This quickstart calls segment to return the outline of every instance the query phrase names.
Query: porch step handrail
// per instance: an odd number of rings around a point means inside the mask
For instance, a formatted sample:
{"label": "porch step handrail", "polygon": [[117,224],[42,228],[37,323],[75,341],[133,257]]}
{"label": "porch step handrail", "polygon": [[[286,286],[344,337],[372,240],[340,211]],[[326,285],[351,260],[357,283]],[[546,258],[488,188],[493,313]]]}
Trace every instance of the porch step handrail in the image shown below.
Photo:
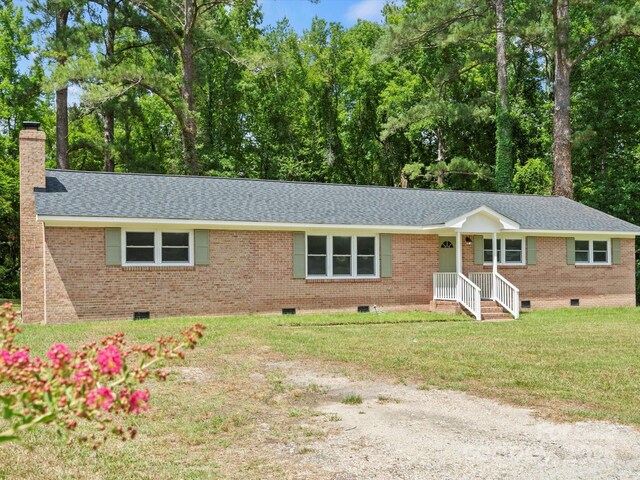
{"label": "porch step handrail", "polygon": [[458,275],[457,301],[473,314],[477,320],[482,320],[481,307],[481,288],[460,272]]}
{"label": "porch step handrail", "polygon": [[495,290],[493,293],[494,300],[497,302],[513,315],[515,319],[519,319],[519,310],[520,306],[519,295],[519,289],[501,275],[498,273],[494,273],[495,281]]}

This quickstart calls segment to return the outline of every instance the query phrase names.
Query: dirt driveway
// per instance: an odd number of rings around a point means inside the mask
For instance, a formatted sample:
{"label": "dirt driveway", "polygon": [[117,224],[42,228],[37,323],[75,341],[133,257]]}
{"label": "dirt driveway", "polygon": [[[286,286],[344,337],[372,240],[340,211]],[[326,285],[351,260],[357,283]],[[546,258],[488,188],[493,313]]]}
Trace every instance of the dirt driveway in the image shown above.
{"label": "dirt driveway", "polygon": [[[530,410],[504,405],[495,401],[477,398],[460,392],[431,390],[422,392],[414,387],[374,381],[354,381],[342,376],[322,373],[297,362],[274,362],[267,367],[283,372],[290,383],[308,389],[311,385],[317,393],[316,409],[335,421],[322,424],[327,434],[306,446],[302,455],[291,455],[299,471],[298,478],[397,480],[406,479],[640,479],[640,432],[630,427],[601,422],[556,423],[536,418]],[[341,401],[348,396],[356,403],[361,396],[362,403],[345,404]]]}

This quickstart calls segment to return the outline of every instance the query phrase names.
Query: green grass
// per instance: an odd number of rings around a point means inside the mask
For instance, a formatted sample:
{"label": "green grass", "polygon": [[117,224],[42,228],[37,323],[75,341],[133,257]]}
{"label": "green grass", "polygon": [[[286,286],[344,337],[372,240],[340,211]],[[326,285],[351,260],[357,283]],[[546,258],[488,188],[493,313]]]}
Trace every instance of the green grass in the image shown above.
{"label": "green grass", "polygon": [[152,383],[152,408],[145,415],[131,420],[141,433],[135,441],[127,443],[110,442],[96,453],[82,446],[67,447],[47,428],[28,434],[21,443],[0,445],[0,478],[228,478],[286,478],[293,467],[270,455],[268,445],[295,443],[302,450],[321,432],[314,428],[300,429],[300,424],[314,419],[312,398],[322,398],[323,387],[313,384],[301,389],[288,384],[283,372],[264,365],[270,361],[295,360],[324,362],[325,368],[356,377],[364,375],[412,384],[421,389],[447,388],[534,408],[543,415],[560,420],[606,420],[640,426],[640,308],[614,309],[570,309],[523,314],[520,321],[488,323],[471,321],[464,317],[413,312],[402,313],[232,317],[201,319],[188,318],[41,326],[27,325],[16,343],[30,345],[34,355],[43,355],[52,343],[65,342],[74,346],[123,330],[132,343],[151,343],[159,335],[173,334],[198,320],[209,326],[203,343],[179,365],[208,372],[202,381],[187,381],[173,373],[166,384]]}
{"label": "green grass", "polygon": [[358,405],[363,403],[363,400],[361,396],[356,394],[349,394],[342,397],[341,402],[342,403],[348,405]]}
{"label": "green grass", "polygon": [[497,323],[461,322],[388,325],[363,329],[355,326],[327,329],[309,327],[291,330],[285,335],[274,329],[266,331],[269,343],[275,348],[292,356],[308,356],[344,362],[351,367],[379,373],[398,379],[416,382],[423,388],[443,388],[467,391],[478,395],[502,399],[514,404],[538,407],[544,413],[557,418],[568,419],[580,417],[604,419],[640,425],[640,356],[637,349],[640,344],[640,308],[619,309],[567,309],[524,314],[519,321]]}

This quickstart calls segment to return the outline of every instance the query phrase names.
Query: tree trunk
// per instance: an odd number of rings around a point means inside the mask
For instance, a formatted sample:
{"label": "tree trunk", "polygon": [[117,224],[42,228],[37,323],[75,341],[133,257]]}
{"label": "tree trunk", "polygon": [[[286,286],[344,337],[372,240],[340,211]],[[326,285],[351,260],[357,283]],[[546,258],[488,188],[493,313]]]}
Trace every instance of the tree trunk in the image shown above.
{"label": "tree trunk", "polygon": [[443,187],[445,183],[446,163],[446,148],[443,133],[441,128],[436,128],[437,146],[437,184],[439,187]]}
{"label": "tree trunk", "polygon": [[103,109],[103,135],[104,139],[103,162],[104,172],[113,172],[115,168],[115,163],[113,157],[113,149],[115,125],[115,115],[113,110],[110,106]]}
{"label": "tree trunk", "polygon": [[[68,88],[66,86],[56,91],[56,158],[57,168],[62,169],[69,169],[68,150]],[[69,11],[67,10],[60,10],[56,12],[56,28],[55,35],[57,43],[63,50],[59,55],[56,62],[61,66],[65,64],[67,59],[67,52],[66,29]]]}
{"label": "tree trunk", "polygon": [[[194,54],[195,53],[194,42],[192,31],[187,31],[184,38],[183,46],[181,50],[182,74],[181,96],[184,103],[184,124],[182,128],[182,137],[184,161],[191,174],[197,174],[199,170],[199,161],[197,151],[197,128],[195,107],[194,88],[196,77],[196,70]],[[197,14],[195,0],[185,0],[185,25],[193,25],[195,21],[195,15]]]}
{"label": "tree trunk", "polygon": [[510,192],[513,174],[512,141],[512,133],[508,99],[508,87],[505,26],[505,0],[496,0],[495,4],[497,21],[496,28],[497,35],[496,50],[497,85],[498,93],[496,101],[496,184],[497,190],[501,192]]}
{"label": "tree trunk", "polygon": [[[103,107],[103,127],[104,147],[103,154],[103,167],[105,172],[113,172],[115,168],[115,163],[113,157],[113,146],[115,134],[115,111],[112,104],[109,100]],[[108,0],[106,5],[107,13],[105,40],[105,63],[107,68],[113,64],[115,52],[115,39],[116,35],[115,20],[116,4],[115,0]]]}
{"label": "tree trunk", "polygon": [[553,135],[554,173],[554,194],[573,199],[572,161],[571,150],[570,98],[571,94],[570,78],[572,65],[569,56],[568,48],[569,26],[569,0],[553,0],[554,15],[555,57],[554,100]]}
{"label": "tree trunk", "polygon": [[401,169],[400,174],[400,184],[401,188],[405,188],[405,189],[409,187],[409,181],[405,172],[404,173],[404,169]]}

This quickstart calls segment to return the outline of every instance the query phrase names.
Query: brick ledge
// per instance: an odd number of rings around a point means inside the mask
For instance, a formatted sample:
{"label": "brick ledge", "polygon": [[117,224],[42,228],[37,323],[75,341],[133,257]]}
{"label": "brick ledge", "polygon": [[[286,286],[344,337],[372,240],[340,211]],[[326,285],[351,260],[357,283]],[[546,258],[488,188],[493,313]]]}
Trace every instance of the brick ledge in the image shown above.
{"label": "brick ledge", "polygon": [[114,268],[118,268],[124,271],[194,271],[196,266],[117,266]]}
{"label": "brick ledge", "polygon": [[383,280],[380,278],[327,278],[325,279],[322,278],[318,279],[305,279],[305,283],[378,283]]}

